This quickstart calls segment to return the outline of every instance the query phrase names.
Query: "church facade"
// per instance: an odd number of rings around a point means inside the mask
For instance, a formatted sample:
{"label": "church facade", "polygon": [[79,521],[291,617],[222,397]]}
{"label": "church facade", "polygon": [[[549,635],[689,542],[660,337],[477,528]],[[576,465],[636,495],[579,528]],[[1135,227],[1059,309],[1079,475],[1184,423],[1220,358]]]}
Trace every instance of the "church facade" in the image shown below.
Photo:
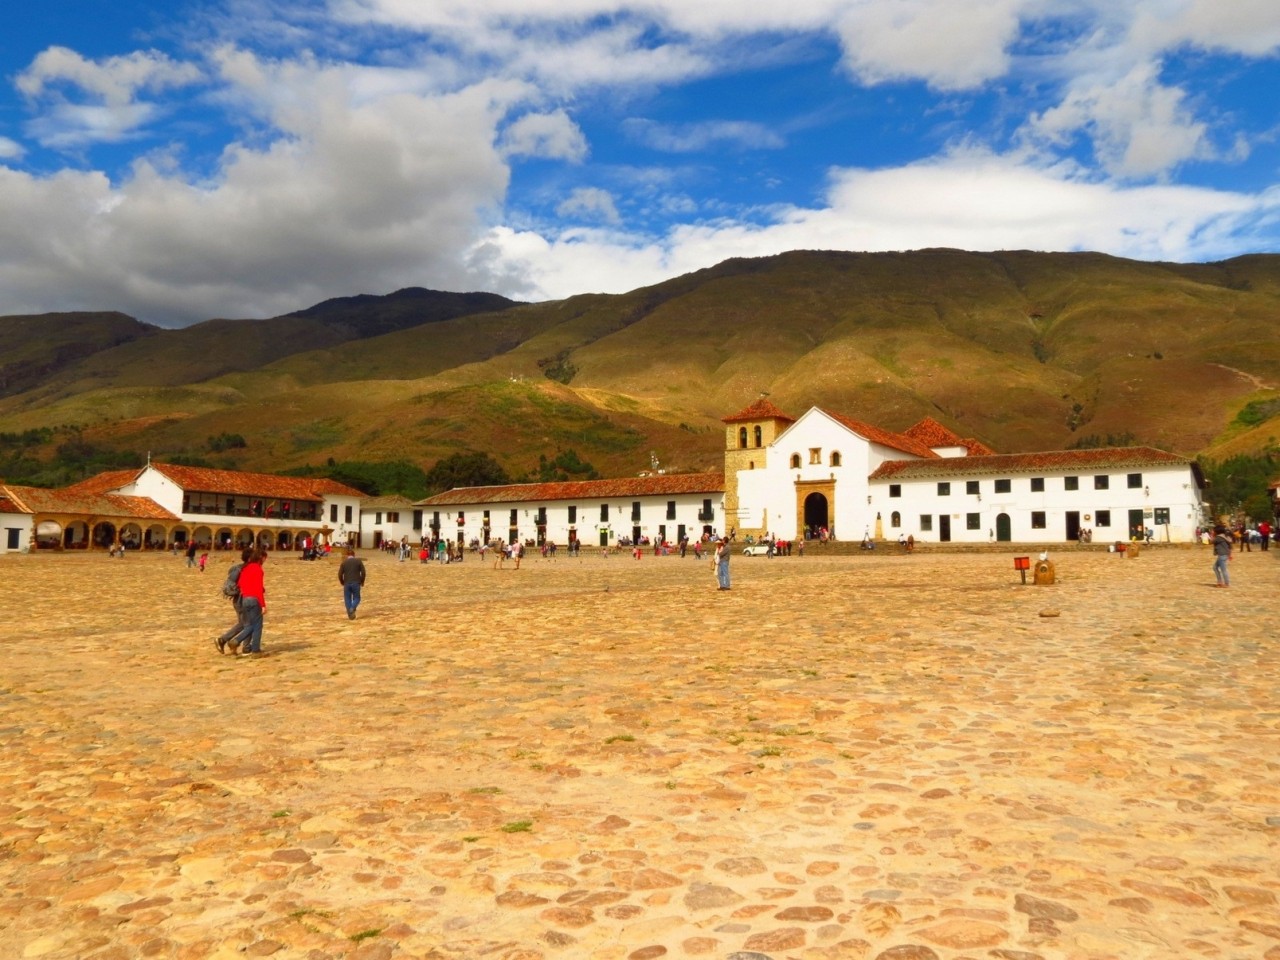
{"label": "church facade", "polygon": [[1150,536],[1160,542],[1191,542],[1204,522],[1203,475],[1195,462],[1148,446],[1000,455],[976,440],[962,438],[930,418],[899,434],[815,407],[795,419],[764,399],[725,419],[725,525],[741,538],[768,535],[789,540],[824,530],[839,539],[896,539],[907,536],[926,542],[1067,542],[1089,537],[1101,543]]}

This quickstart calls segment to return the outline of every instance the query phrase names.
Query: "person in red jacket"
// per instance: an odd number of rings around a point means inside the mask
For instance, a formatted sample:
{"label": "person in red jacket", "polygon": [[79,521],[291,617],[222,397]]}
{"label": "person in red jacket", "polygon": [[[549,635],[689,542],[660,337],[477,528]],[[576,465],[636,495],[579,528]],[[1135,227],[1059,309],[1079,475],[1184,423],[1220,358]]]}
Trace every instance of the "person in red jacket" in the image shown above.
{"label": "person in red jacket", "polygon": [[265,551],[259,546],[252,553],[240,572],[237,582],[241,598],[241,609],[244,619],[244,626],[228,643],[232,653],[243,656],[257,656],[262,654],[261,645],[263,626],[263,618],[266,608],[263,564],[266,556]]}

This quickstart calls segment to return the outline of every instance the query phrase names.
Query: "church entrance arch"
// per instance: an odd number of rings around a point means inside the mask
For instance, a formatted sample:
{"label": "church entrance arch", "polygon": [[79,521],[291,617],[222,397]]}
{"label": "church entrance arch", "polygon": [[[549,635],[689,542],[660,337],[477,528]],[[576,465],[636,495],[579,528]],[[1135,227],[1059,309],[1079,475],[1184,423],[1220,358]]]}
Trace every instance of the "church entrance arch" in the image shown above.
{"label": "church entrance arch", "polygon": [[796,497],[796,538],[803,538],[810,531],[816,532],[824,527],[833,534],[836,520],[834,507],[835,501],[835,480],[824,480],[822,481],[795,481]]}
{"label": "church entrance arch", "polygon": [[804,528],[810,529],[830,528],[829,504],[826,495],[814,491],[806,496],[804,502]]}

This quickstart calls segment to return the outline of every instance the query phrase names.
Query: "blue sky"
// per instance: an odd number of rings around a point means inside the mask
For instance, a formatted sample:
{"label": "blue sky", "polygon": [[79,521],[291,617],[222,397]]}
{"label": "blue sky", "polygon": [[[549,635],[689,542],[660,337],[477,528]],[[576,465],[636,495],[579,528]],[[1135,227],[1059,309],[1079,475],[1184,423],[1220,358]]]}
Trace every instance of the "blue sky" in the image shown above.
{"label": "blue sky", "polygon": [[404,286],[493,291],[529,301],[630,290],[737,256],[763,256],[791,249],[900,250],[939,246],[979,249],[1097,250],[1141,259],[1199,261],[1277,250],[1280,225],[1280,9],[1273,0],[767,0],[48,0],[7,23],[0,55],[0,314],[111,308],[166,326],[215,317],[271,317],[333,296],[388,292]]}

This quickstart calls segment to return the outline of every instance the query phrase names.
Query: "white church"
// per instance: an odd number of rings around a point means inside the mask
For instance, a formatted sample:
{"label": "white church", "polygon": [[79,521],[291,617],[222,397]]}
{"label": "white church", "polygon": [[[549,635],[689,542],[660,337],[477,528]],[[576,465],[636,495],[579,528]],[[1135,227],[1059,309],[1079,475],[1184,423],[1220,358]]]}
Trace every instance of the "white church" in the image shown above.
{"label": "white church", "polygon": [[975,440],[961,438],[930,418],[898,434],[815,407],[794,419],[763,398],[723,421],[726,425],[724,523],[740,536],[769,534],[786,540],[824,529],[841,540],[911,536],[915,541],[973,543],[987,542],[1048,543],[1080,540],[1082,533],[1100,543],[1146,537],[1162,542],[1191,542],[1204,522],[1204,476],[1194,461],[1146,446],[1001,455]]}

